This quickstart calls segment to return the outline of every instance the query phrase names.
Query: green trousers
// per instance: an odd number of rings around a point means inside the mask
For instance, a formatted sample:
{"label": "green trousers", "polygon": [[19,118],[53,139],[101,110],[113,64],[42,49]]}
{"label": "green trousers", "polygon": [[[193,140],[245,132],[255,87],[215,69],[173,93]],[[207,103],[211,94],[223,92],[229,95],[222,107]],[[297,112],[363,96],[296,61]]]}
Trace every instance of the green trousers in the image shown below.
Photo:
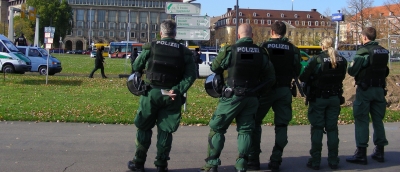
{"label": "green trousers", "polygon": [[219,158],[221,153],[224,146],[225,139],[224,135],[234,119],[236,120],[237,126],[238,137],[237,137],[239,157],[236,160],[235,168],[239,170],[247,170],[247,157],[251,143],[251,134],[254,128],[254,119],[258,105],[258,101],[256,97],[249,97],[245,98],[237,103],[232,105],[230,103],[238,97],[234,96],[231,98],[226,98],[224,97],[220,98],[217,108],[213,115],[209,124],[210,128],[210,132],[208,138],[208,151],[205,168],[206,169],[220,165],[222,164]]}
{"label": "green trousers", "polygon": [[356,143],[357,147],[368,147],[369,137],[369,129],[370,115],[371,117],[374,131],[373,136],[373,141],[375,145],[383,146],[388,145],[388,142],[385,135],[385,131],[383,121],[382,121],[385,115],[386,107],[387,103],[384,94],[384,89],[380,87],[371,87],[364,91],[361,88],[357,87],[356,92],[356,98],[353,104],[353,114],[355,121],[355,135]]}
{"label": "green trousers", "polygon": [[280,162],[282,161],[282,156],[284,147],[288,144],[287,135],[287,127],[292,118],[292,95],[289,87],[280,87],[270,91],[267,95],[260,98],[259,101],[259,106],[257,110],[255,121],[256,126],[254,131],[252,135],[252,145],[250,150],[249,159],[251,161],[259,161],[259,156],[261,152],[260,146],[261,142],[262,129],[261,127],[263,118],[264,118],[272,106],[274,113],[275,137],[275,144],[272,151],[270,158],[271,161]]}
{"label": "green trousers", "polygon": [[311,146],[310,153],[311,157],[308,161],[312,163],[312,166],[320,166],[321,158],[322,144],[323,134],[325,129],[327,135],[328,157],[328,162],[331,164],[336,165],[339,163],[338,152],[339,141],[338,134],[338,128],[337,123],[341,108],[340,107],[340,102],[338,96],[332,96],[327,99],[321,98],[316,98],[316,101],[310,102],[308,110],[308,118],[310,122],[311,126]]}
{"label": "green trousers", "polygon": [[162,95],[160,89],[153,88],[144,95],[140,96],[140,103],[139,107],[138,112],[134,120],[135,125],[138,128],[136,136],[136,151],[134,159],[134,162],[138,162],[143,163],[146,161],[147,153],[151,143],[152,132],[152,128],[156,125],[158,130],[157,139],[157,152],[156,161],[153,163],[157,166],[168,166],[167,160],[169,160],[169,154],[171,150],[172,140],[172,133],[178,129],[180,123],[181,115],[181,110],[182,100],[180,96],[177,96],[174,101],[168,96]]}

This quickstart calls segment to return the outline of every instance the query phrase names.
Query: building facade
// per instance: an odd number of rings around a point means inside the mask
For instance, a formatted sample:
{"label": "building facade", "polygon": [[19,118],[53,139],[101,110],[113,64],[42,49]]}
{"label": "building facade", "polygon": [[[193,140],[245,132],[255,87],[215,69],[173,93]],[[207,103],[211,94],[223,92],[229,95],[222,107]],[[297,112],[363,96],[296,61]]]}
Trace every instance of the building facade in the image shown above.
{"label": "building facade", "polygon": [[253,39],[257,44],[266,40],[270,37],[271,24],[276,21],[283,21],[288,26],[286,37],[296,45],[318,45],[320,39],[325,36],[330,36],[334,37],[335,33],[335,23],[331,22],[330,19],[322,15],[315,9],[308,11],[271,10],[265,9],[239,9],[238,21],[236,19],[236,9],[228,8],[227,10],[214,25],[215,33],[215,39],[218,39],[222,43],[233,43],[235,39],[236,27],[236,21],[238,24],[249,23],[253,28]]}
{"label": "building facade", "polygon": [[[70,50],[75,49],[80,50],[84,50],[89,48],[90,43],[104,43],[124,41],[130,40],[128,41],[146,42],[156,40],[157,34],[160,30],[159,26],[162,21],[172,17],[165,13],[165,6],[166,2],[182,2],[182,0],[67,0],[73,11],[73,20],[69,21],[73,26],[72,31],[64,37],[62,47]],[[26,0],[9,0],[9,6],[16,6],[26,2]]]}

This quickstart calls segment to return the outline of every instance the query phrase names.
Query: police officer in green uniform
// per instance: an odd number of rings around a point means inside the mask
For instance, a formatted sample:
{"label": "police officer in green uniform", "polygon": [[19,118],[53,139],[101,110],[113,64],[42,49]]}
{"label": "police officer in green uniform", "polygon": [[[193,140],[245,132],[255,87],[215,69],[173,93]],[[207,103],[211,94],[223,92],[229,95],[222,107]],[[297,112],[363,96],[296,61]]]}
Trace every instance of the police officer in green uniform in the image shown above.
{"label": "police officer in green uniform", "polygon": [[355,152],[354,156],[350,157],[346,159],[347,162],[361,164],[367,164],[366,149],[368,147],[369,135],[369,125],[370,117],[371,115],[374,132],[373,139],[375,149],[372,155],[373,159],[379,162],[384,162],[384,146],[388,145],[388,140],[386,139],[384,125],[382,121],[385,115],[386,107],[387,102],[385,98],[386,92],[385,90],[386,84],[385,80],[389,73],[389,70],[387,66],[389,55],[389,51],[378,45],[378,42],[375,42],[376,36],[376,30],[371,27],[366,27],[361,34],[361,38],[364,46],[357,51],[356,55],[348,69],[348,74],[354,77],[357,85],[355,101],[353,103],[353,114],[355,122],[355,137],[357,149]]}
{"label": "police officer in green uniform", "polygon": [[[220,155],[224,146],[225,139],[224,135],[234,118],[237,124],[238,138],[237,136],[239,154],[235,166],[235,171],[247,171],[247,159],[251,142],[251,134],[254,128],[254,119],[258,105],[258,101],[257,96],[259,92],[266,92],[272,85],[275,79],[273,66],[270,62],[267,52],[253,43],[252,36],[252,27],[248,24],[241,24],[238,30],[238,40],[235,45],[223,47],[218,55],[212,64],[211,69],[214,73],[219,74],[224,73],[225,80],[226,82],[216,110],[213,115],[209,124],[211,129],[208,138],[208,151],[206,160],[206,165],[201,168],[200,171],[211,172],[216,172],[219,164],[221,165]],[[264,87],[256,92],[252,89],[264,84]],[[243,98],[240,102],[232,102],[239,98]]]}
{"label": "police officer in green uniform", "polygon": [[278,171],[282,160],[283,149],[288,142],[287,137],[287,127],[292,118],[292,109],[291,105],[292,101],[291,84],[293,76],[298,76],[301,69],[300,58],[301,58],[299,50],[284,37],[286,30],[285,23],[276,21],[271,25],[271,39],[261,45],[266,48],[269,54],[275,70],[276,82],[271,91],[266,94],[261,96],[259,100],[259,105],[256,116],[256,127],[253,133],[252,140],[252,145],[249,156],[249,169],[256,170],[260,170],[260,161],[259,156],[261,152],[260,146],[262,130],[261,126],[263,118],[264,118],[272,106],[274,113],[275,135],[275,145],[274,145],[268,166],[272,171]]}
{"label": "police officer in green uniform", "polygon": [[323,134],[325,131],[327,135],[328,157],[328,164],[331,169],[337,169],[339,161],[338,154],[339,139],[338,136],[338,128],[337,123],[341,108],[339,104],[344,103],[344,98],[342,97],[343,89],[343,81],[346,75],[347,69],[347,60],[339,55],[337,51],[332,46],[332,38],[326,37],[321,40],[322,54],[312,57],[300,77],[300,81],[307,83],[310,87],[309,95],[306,96],[310,102],[308,113],[308,118],[311,124],[311,146],[310,153],[311,157],[307,163],[307,167],[317,170],[320,168],[322,145]]}
{"label": "police officer in green uniform", "polygon": [[[134,121],[137,128],[136,141],[136,152],[133,160],[128,162],[128,168],[133,171],[145,172],[144,167],[149,147],[151,143],[152,129],[157,124],[157,155],[154,162],[158,172],[167,171],[168,162],[172,143],[172,133],[178,129],[181,117],[181,107],[183,103],[183,95],[195,81],[196,77],[195,68],[191,51],[187,48],[180,44],[175,40],[176,32],[176,23],[172,20],[166,20],[161,23],[160,28],[161,40],[145,44],[142,47],[143,51],[137,58],[134,63],[134,71],[139,72],[145,69],[145,73],[146,92],[140,98],[139,108]],[[167,95],[161,93],[167,91]]]}

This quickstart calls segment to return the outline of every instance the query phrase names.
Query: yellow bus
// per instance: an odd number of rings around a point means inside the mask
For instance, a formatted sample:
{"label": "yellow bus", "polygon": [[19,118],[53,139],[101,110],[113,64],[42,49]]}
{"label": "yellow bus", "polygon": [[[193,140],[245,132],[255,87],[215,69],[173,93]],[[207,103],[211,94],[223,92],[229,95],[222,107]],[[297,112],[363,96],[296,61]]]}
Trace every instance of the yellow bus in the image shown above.
{"label": "yellow bus", "polygon": [[108,43],[95,43],[92,51],[95,51],[102,46],[104,46],[104,50],[102,55],[104,56],[102,57],[108,57],[109,53],[108,53],[110,48]]}
{"label": "yellow bus", "polygon": [[195,51],[196,48],[200,49],[200,47],[198,46],[193,46],[189,45],[188,48],[189,49],[193,51]]}
{"label": "yellow bus", "polygon": [[304,61],[308,61],[310,57],[316,55],[320,54],[322,50],[321,47],[322,46],[297,46],[297,47],[301,52],[302,58]]}

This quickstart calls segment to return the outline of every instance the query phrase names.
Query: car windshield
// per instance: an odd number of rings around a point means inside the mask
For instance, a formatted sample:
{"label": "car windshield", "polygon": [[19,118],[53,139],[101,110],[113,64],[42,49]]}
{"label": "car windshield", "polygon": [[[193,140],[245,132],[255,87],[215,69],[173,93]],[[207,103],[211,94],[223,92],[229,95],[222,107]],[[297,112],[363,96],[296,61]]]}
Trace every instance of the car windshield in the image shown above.
{"label": "car windshield", "polygon": [[42,49],[38,49],[43,56],[48,56],[48,54],[46,50]]}
{"label": "car windshield", "polygon": [[12,52],[20,52],[14,44],[8,40],[2,40],[6,47]]}

